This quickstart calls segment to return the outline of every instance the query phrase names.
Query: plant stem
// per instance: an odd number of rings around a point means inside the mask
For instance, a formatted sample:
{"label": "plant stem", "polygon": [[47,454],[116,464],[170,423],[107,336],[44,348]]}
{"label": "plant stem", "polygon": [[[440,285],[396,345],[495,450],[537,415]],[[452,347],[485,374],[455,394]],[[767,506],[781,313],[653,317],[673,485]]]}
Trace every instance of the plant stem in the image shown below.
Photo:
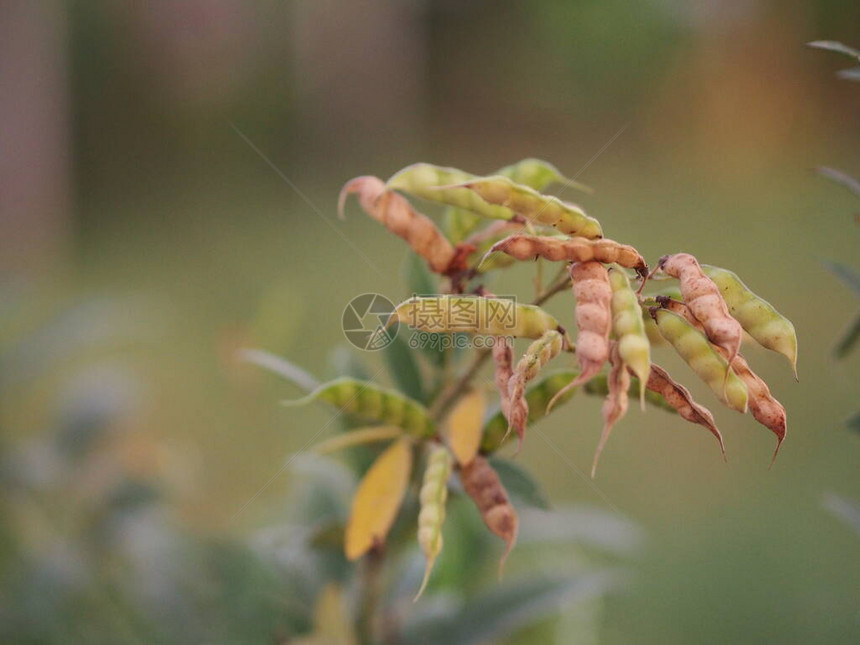
{"label": "plant stem", "polygon": [[371,549],[366,556],[362,573],[362,592],[356,628],[360,644],[371,645],[379,642],[377,638],[379,615],[379,602],[382,590],[382,578],[384,559],[384,547],[378,546]]}

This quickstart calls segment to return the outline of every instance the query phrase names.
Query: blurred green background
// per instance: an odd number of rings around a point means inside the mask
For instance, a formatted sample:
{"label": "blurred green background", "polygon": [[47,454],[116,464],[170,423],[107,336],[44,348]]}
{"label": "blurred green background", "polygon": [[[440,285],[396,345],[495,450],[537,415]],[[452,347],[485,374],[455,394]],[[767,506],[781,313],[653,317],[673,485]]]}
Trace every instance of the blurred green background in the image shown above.
{"label": "blurred green background", "polygon": [[[200,532],[239,537],[281,512],[291,479],[278,471],[333,415],[323,408],[283,409],[276,402],[296,391],[232,360],[235,349],[251,344],[285,356],[317,375],[334,374],[326,364],[331,348],[343,343],[340,314],[352,296],[377,291],[396,301],[409,294],[400,277],[407,247],[352,206],[344,223],[336,219],[337,192],[345,180],[360,174],[387,176],[418,159],[483,173],[529,155],[544,158],[596,189],[593,195],[568,195],[601,220],[607,236],[636,246],[651,261],[677,250],[732,269],[794,321],[800,341],[799,384],[779,358],[750,349],[747,356],[789,412],[789,435],[773,470],[767,471],[774,438],[748,418],[714,407],[727,444],[729,464],[722,463],[710,436],[669,416],[633,410],[614,432],[594,484],[584,479],[601,426],[599,401],[582,398],[541,426],[567,459],[533,435],[518,460],[536,473],[554,501],[582,503],[624,515],[643,528],[646,542],[628,566],[634,576],[601,611],[599,643],[856,642],[860,639],[860,540],[821,505],[827,492],[860,499],[860,444],[843,423],[860,400],[860,355],[836,362],[831,348],[858,309],[854,294],[829,274],[821,260],[858,264],[857,203],[847,191],[814,175],[821,164],[860,174],[859,86],[834,78],[846,60],[803,46],[812,39],[832,39],[860,45],[860,5],[846,2],[545,0],[507,3],[187,0],[182,2],[8,2],[0,6],[0,258],[3,295],[0,425],[5,456],[26,469],[42,467],[16,456],[18,449],[45,435],[63,412],[81,400],[110,408],[123,431],[79,493],[86,498],[116,467],[169,489],[170,512]],[[46,532],[17,507],[2,542],[40,543]],[[529,296],[531,269],[521,266],[495,279],[494,291]],[[690,384],[689,372],[664,350],[657,359]],[[570,320],[570,301],[559,297],[548,309]],[[690,388],[709,406],[705,390]]]}

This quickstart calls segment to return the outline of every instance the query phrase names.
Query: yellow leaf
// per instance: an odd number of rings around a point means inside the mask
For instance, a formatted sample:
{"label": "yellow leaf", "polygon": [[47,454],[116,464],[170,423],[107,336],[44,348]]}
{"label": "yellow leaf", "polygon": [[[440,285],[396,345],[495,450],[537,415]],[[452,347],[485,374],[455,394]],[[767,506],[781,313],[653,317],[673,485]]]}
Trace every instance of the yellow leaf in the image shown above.
{"label": "yellow leaf", "polygon": [[460,465],[466,466],[473,460],[477,453],[481,443],[485,405],[485,396],[483,391],[478,388],[469,392],[462,397],[452,410],[448,418],[448,441],[451,449]]}
{"label": "yellow leaf", "polygon": [[412,463],[412,449],[410,439],[402,438],[394,443],[381,454],[365,474],[353,498],[350,516],[345,535],[345,554],[350,561],[360,557],[376,544],[384,541],[401,505],[409,480]]}
{"label": "yellow leaf", "polygon": [[396,426],[377,426],[350,430],[345,433],[334,436],[314,446],[312,450],[317,453],[324,454],[340,450],[346,448],[364,444],[398,438],[403,435],[403,430]]}

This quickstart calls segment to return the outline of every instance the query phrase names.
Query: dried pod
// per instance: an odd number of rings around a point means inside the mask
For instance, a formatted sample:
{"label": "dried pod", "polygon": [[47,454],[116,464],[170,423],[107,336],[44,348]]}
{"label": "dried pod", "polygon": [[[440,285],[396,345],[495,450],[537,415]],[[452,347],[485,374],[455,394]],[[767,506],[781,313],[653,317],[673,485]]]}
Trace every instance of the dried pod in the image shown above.
{"label": "dried pod", "polygon": [[[548,403],[557,393],[566,388],[578,375],[578,371],[570,370],[561,370],[548,374],[527,388],[525,395],[528,412],[526,425],[533,424],[545,416]],[[501,410],[484,425],[481,452],[490,453],[500,448],[508,436],[507,430],[509,426],[507,412]],[[577,392],[574,388],[566,390],[555,404],[560,404],[570,399]]]}
{"label": "dried pod", "polygon": [[[705,275],[695,257],[686,253],[679,253],[661,258],[658,266],[671,276],[679,280],[683,299],[696,319],[701,322],[709,339],[715,344],[725,348],[732,359],[739,351],[743,335],[742,326],[729,313],[727,305],[715,283]],[[724,375],[728,379],[728,371]]]}
{"label": "dried pod", "polygon": [[681,384],[673,380],[664,369],[652,363],[648,380],[646,386],[648,390],[657,393],[671,406],[676,410],[681,417],[690,422],[701,425],[710,431],[717,438],[724,460],[726,455],[722,436],[710,411],[694,401],[689,391]]}
{"label": "dried pod", "polygon": [[505,541],[506,549],[500,561],[499,572],[501,576],[505,561],[515,544],[518,532],[518,518],[514,508],[509,500],[508,494],[495,471],[484,457],[478,456],[467,466],[460,469],[460,476],[465,492],[475,503],[485,523],[490,530]]}
{"label": "dried pod", "polygon": [[472,212],[485,218],[507,220],[511,219],[513,212],[505,207],[488,203],[477,194],[461,186],[454,186],[474,179],[476,176],[455,168],[438,166],[427,163],[416,163],[397,172],[386,183],[387,188],[403,191],[421,198]]}
{"label": "dried pod", "polygon": [[346,183],[341,191],[339,199],[339,212],[342,218],[345,201],[349,194],[357,193],[360,205],[366,213],[381,223],[393,233],[407,241],[417,255],[425,259],[433,272],[442,274],[464,268],[464,266],[456,266],[463,258],[455,252],[454,248],[442,233],[430,219],[414,210],[405,198],[388,189],[380,179],[372,176],[361,176],[353,179]]}
{"label": "dried pod", "polygon": [[414,600],[419,599],[426,587],[435,561],[443,547],[442,528],[445,520],[447,496],[447,484],[452,468],[452,459],[448,450],[440,444],[432,444],[427,460],[427,464],[419,495],[420,507],[418,522],[417,540],[426,560],[425,574],[419,590]]}
{"label": "dried pod", "polygon": [[615,268],[610,271],[610,285],[612,289],[612,329],[618,343],[618,352],[622,360],[627,363],[640,382],[640,406],[644,409],[645,384],[650,372],[650,344],[642,318],[642,311],[628,278],[624,272]]}
{"label": "dried pod", "polygon": [[322,385],[305,397],[296,400],[281,402],[287,406],[296,406],[319,400],[329,403],[344,412],[378,423],[397,426],[412,435],[419,437],[429,437],[435,433],[435,426],[426,408],[418,402],[404,396],[396,391],[382,388],[371,382],[345,377]]}
{"label": "dried pod", "polygon": [[351,510],[345,533],[345,553],[348,560],[355,560],[372,548],[383,543],[392,525],[403,500],[410,478],[412,462],[412,449],[411,440],[401,439],[394,443],[381,454],[371,466],[362,479],[352,501]]}
{"label": "dried pod", "polygon": [[532,343],[518,363],[507,385],[509,398],[508,433],[512,428],[516,431],[519,441],[517,453],[521,447],[528,415],[528,405],[525,395],[526,384],[537,376],[542,367],[561,352],[563,345],[563,336],[556,331],[548,331],[539,339]]}
{"label": "dried pod", "polygon": [[492,176],[472,179],[444,188],[444,190],[467,188],[481,197],[484,202],[504,207],[532,222],[554,227],[562,233],[592,239],[602,237],[602,230],[598,221],[588,215],[579,207],[561,200],[556,197],[545,195],[502,176]]}
{"label": "dried pod", "polygon": [[[749,410],[754,419],[774,433],[778,441],[773,457],[774,461],[787,432],[787,416],[784,408],[780,402],[773,397],[766,383],[752,370],[743,356],[739,353],[731,363],[732,369],[745,384],[748,391],[748,402]],[[657,300],[662,307],[683,316],[692,324],[697,323],[685,304],[674,299],[658,295]],[[713,347],[727,359],[727,350],[717,346]]]}
{"label": "dried pod", "polygon": [[495,365],[494,378],[497,389],[499,393],[501,410],[505,417],[508,417],[510,406],[510,397],[508,391],[508,383],[513,374],[513,351],[512,344],[504,337],[498,337],[493,345],[492,352],[492,357]]}
{"label": "dried pod", "polygon": [[630,374],[619,354],[618,343],[614,343],[610,352],[611,368],[607,379],[608,387],[608,394],[602,407],[602,412],[604,419],[604,427],[594,456],[591,474],[592,478],[595,477],[599,458],[615,424],[626,414],[628,407],[628,392],[630,385]]}
{"label": "dried pod", "polygon": [[625,267],[635,269],[642,275],[647,275],[648,269],[644,259],[634,247],[608,239],[589,239],[582,237],[543,236],[520,234],[514,234],[496,243],[489,249],[488,253],[501,252],[520,260],[532,260],[539,257],[552,261],[586,262],[594,260],[604,263],[616,263]]}
{"label": "dried pod", "polygon": [[661,333],[690,367],[712,390],[719,399],[730,408],[742,413],[747,412],[748,400],[747,387],[731,369],[728,360],[709,343],[707,337],[682,316],[665,309],[653,308],[652,313]]}
{"label": "dried pod", "polygon": [[[611,308],[612,292],[606,268],[598,261],[572,264],[570,271],[573,291],[577,301],[575,313],[578,330],[576,350],[581,371],[580,375],[567,388],[572,388],[588,381],[601,370],[609,355],[609,336],[611,328]],[[562,390],[549,402],[548,409],[552,407],[556,400],[567,390]]]}
{"label": "dried pod", "polygon": [[487,335],[520,337],[537,339],[550,330],[563,331],[557,320],[540,307],[516,303],[511,299],[476,296],[442,295],[443,296],[413,297],[399,304],[392,313],[389,325],[395,320],[422,331],[437,333],[463,332]]}
{"label": "dried pod", "polygon": [[790,362],[797,379],[797,360],[798,344],[794,325],[770,304],[750,290],[734,272],[714,266],[702,265],[702,270],[717,286],[728,307],[729,312],[752,338],[764,347],[784,355]]}

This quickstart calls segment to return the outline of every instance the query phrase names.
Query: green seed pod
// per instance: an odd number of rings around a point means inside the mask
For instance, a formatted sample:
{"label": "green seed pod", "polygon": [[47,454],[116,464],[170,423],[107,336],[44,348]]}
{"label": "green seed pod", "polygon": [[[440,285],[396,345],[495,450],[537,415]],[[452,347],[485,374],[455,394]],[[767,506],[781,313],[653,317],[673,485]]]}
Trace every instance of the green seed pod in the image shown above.
{"label": "green seed pod", "polygon": [[721,401],[729,407],[743,413],[747,411],[748,395],[746,386],[734,372],[730,370],[727,361],[710,344],[707,337],[681,316],[665,309],[653,308],[652,313],[663,336],[701,379],[708,385]]}
{"label": "green seed pod", "polygon": [[640,382],[640,403],[644,410],[645,384],[651,371],[650,346],[637,297],[631,286],[628,278],[624,271],[614,267],[610,272],[610,284],[612,288],[612,330],[618,342],[618,352],[621,359],[629,366]]}
{"label": "green seed pod", "polygon": [[551,226],[568,235],[595,239],[603,236],[601,226],[597,220],[589,216],[577,206],[562,201],[556,197],[542,194],[528,187],[514,182],[506,177],[495,176],[471,179],[447,188],[467,188],[479,195],[482,200],[488,203],[508,208],[513,212],[535,223]]}
{"label": "green seed pod", "polygon": [[442,528],[445,518],[447,495],[447,483],[451,473],[453,462],[450,452],[442,444],[433,444],[430,449],[419,497],[421,507],[419,512],[417,538],[419,545],[427,560],[424,577],[415,601],[421,596],[428,582],[435,561],[443,547]]}
{"label": "green seed pod", "polygon": [[413,328],[432,333],[462,332],[498,336],[509,336],[538,339],[549,330],[560,331],[567,342],[563,329],[554,317],[539,307],[532,305],[520,304],[508,299],[473,296],[443,295],[427,297],[413,297],[399,304],[389,319],[388,326],[397,320]]}
{"label": "green seed pod", "polygon": [[794,325],[769,303],[751,291],[733,271],[702,264],[703,271],[718,287],[729,309],[730,313],[750,336],[764,347],[784,355],[790,362],[797,378],[797,339]]}
{"label": "green seed pod", "polygon": [[553,358],[561,352],[564,340],[561,334],[551,330],[532,343],[518,363],[507,385],[509,398],[509,423],[507,432],[514,428],[519,439],[518,452],[521,446],[528,416],[528,404],[525,395],[526,384],[535,378],[543,367]]}
{"label": "green seed pod", "polygon": [[474,179],[476,176],[455,168],[437,166],[426,163],[416,163],[401,170],[392,176],[386,183],[389,188],[403,191],[421,198],[472,212],[486,218],[508,220],[513,216],[513,212],[505,207],[488,203],[477,194],[459,185]]}
{"label": "green seed pod", "polygon": [[537,191],[542,191],[550,185],[554,183],[564,184],[567,188],[573,188],[588,193],[593,193],[592,188],[566,177],[551,163],[535,158],[526,158],[514,164],[505,167],[493,174],[504,176],[519,184],[527,186]]}
{"label": "green seed pod", "polygon": [[408,398],[396,391],[382,388],[371,382],[345,377],[322,385],[305,397],[296,400],[282,402],[288,406],[298,406],[317,400],[324,401],[338,408],[345,413],[352,414],[372,422],[400,427],[406,432],[415,436],[428,437],[435,433],[435,426],[426,408],[418,402]]}

